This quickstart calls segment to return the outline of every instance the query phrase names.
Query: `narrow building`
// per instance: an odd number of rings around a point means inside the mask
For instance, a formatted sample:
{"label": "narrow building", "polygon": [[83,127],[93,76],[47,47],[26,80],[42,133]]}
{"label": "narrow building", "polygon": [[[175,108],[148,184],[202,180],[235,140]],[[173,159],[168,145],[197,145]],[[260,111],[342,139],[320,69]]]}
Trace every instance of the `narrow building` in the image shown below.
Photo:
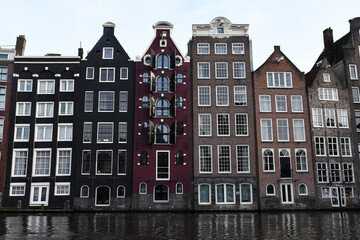
{"label": "narrow building", "polygon": [[208,24],[193,24],[192,29],[192,37],[188,45],[188,51],[191,58],[192,91],[193,151],[194,162],[193,167],[193,205],[195,210],[253,210],[258,208],[258,187],[257,176],[255,124],[253,94],[253,85],[251,79],[252,57],[251,41],[248,34],[249,24],[234,24],[224,17],[217,17]]}
{"label": "narrow building", "polygon": [[[114,34],[115,24],[107,21],[103,26],[103,35],[88,54],[86,58],[81,60],[81,76],[75,90],[77,100],[76,104],[75,139],[76,151],[75,156],[77,160],[74,165],[76,169],[73,195],[75,210],[100,210],[104,209],[123,210],[130,210],[132,171],[134,107],[134,82],[133,78],[134,64],[117,39]],[[81,55],[83,49],[79,49]]]}
{"label": "narrow building", "polygon": [[189,59],[183,56],[174,42],[171,35],[173,24],[164,21],[154,23],[154,37],[144,54],[136,59],[136,68],[135,79],[136,83],[135,104],[133,171],[132,209],[137,210],[189,210],[191,206],[191,168],[192,164],[191,153],[191,117],[190,70]]}
{"label": "narrow building", "polygon": [[316,207],[316,202],[314,184],[314,178],[309,117],[308,100],[306,92],[306,83],[304,73],[299,70],[286,56],[280,49],[280,46],[275,46],[274,51],[269,57],[258,69],[253,72],[254,91],[257,135],[258,173],[260,201],[260,207],[262,210],[273,209],[307,209]]}

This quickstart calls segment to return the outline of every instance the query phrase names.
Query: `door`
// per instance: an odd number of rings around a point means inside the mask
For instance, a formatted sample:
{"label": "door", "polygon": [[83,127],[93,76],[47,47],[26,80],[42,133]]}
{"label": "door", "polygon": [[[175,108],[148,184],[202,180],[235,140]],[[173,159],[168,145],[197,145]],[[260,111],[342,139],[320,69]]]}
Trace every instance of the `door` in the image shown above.
{"label": "door", "polygon": [[339,195],[339,191],[338,187],[330,187],[330,193],[331,203],[332,207],[340,207]]}
{"label": "door", "polygon": [[344,187],[340,187],[340,192],[341,206],[344,207],[346,206],[346,200],[345,189]]}
{"label": "door", "polygon": [[38,206],[45,205],[43,206],[48,206],[49,185],[49,184],[44,183],[46,184],[32,184],[31,187],[30,201],[30,205]]}
{"label": "door", "polygon": [[284,149],[280,151],[280,177],[283,178],[290,178],[292,177],[291,170],[291,161],[289,151],[285,149]]}

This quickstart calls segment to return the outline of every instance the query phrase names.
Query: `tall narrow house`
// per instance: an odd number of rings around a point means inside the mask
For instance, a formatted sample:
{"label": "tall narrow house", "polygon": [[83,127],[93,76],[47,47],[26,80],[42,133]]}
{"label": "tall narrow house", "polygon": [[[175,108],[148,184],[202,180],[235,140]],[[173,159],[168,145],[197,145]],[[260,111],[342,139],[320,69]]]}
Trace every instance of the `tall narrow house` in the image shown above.
{"label": "tall narrow house", "polygon": [[74,209],[107,209],[126,210],[130,209],[133,144],[133,131],[134,113],[133,109],[134,89],[133,76],[134,64],[117,39],[114,34],[115,24],[106,21],[103,25],[103,34],[84,60],[81,60],[81,77],[76,89],[77,100],[76,109],[75,135],[76,149],[75,156],[77,160],[75,164],[76,172],[76,180],[73,193],[74,201]]}
{"label": "tall narrow house", "polygon": [[301,209],[316,208],[316,202],[314,184],[314,178],[309,117],[308,100],[306,92],[306,83],[304,73],[299,70],[286,56],[281,50],[279,46],[275,46],[274,51],[269,57],[258,69],[253,72],[257,136],[258,171],[259,183],[260,205],[260,209]]}
{"label": "tall narrow house", "polygon": [[190,70],[189,60],[182,55],[172,39],[171,32],[174,25],[165,21],[160,21],[153,25],[155,35],[149,47],[142,56],[136,60],[136,71],[135,76],[136,82],[134,132],[133,177],[133,183],[132,208],[136,210],[185,210],[191,208],[191,169],[192,162],[191,153],[191,117]]}
{"label": "tall narrow house", "polygon": [[234,24],[224,17],[217,17],[208,24],[193,24],[192,29],[192,38],[188,44],[188,51],[191,58],[192,91],[193,129],[193,174],[194,210],[252,210],[258,208],[258,184],[257,180],[255,124],[253,98],[253,85],[251,79],[252,56],[251,41],[248,36],[248,24]]}

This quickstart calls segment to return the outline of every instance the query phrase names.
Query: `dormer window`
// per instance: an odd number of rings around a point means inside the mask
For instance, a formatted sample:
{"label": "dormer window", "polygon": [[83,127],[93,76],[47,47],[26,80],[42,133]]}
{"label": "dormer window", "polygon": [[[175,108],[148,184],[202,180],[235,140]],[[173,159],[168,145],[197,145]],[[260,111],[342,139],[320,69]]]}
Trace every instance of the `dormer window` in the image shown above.
{"label": "dormer window", "polygon": [[160,54],[159,56],[158,54],[157,61],[157,69],[163,69],[161,70],[169,69],[169,59],[168,55],[164,54]]}
{"label": "dormer window", "polygon": [[218,27],[217,29],[217,33],[221,34],[224,33],[224,28],[222,27]]}
{"label": "dormer window", "polygon": [[103,59],[113,59],[113,48],[103,48]]}
{"label": "dormer window", "polygon": [[324,73],[323,76],[324,82],[330,82],[330,74],[328,73]]}

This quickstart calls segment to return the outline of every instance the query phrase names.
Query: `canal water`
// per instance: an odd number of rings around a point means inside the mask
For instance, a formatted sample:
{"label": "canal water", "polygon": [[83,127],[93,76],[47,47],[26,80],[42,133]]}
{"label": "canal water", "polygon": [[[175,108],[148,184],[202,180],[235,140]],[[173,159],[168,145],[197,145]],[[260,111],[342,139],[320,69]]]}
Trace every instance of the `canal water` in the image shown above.
{"label": "canal water", "polygon": [[356,211],[340,212],[318,212],[314,212],[246,213],[67,213],[61,214],[50,213],[36,214],[0,213],[0,239],[129,239],[248,239],[349,239],[360,239],[360,212]]}

